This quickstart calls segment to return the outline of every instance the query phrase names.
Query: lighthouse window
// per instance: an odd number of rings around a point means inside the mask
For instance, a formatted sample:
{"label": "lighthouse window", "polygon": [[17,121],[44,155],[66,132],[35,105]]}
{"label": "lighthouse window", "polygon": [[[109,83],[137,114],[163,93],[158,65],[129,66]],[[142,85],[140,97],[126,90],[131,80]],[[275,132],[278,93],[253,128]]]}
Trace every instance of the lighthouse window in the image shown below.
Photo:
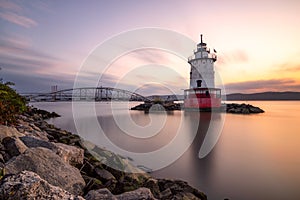
{"label": "lighthouse window", "polygon": [[208,98],[210,96],[209,91],[206,91],[205,94]]}

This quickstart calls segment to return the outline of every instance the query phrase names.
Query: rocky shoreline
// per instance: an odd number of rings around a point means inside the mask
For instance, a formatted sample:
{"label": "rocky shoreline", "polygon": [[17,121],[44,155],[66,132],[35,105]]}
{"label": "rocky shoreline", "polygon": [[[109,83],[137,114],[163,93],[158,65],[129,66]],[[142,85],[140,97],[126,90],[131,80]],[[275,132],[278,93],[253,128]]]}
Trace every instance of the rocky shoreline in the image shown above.
{"label": "rocky shoreline", "polygon": [[[124,158],[81,139],[79,136],[58,128],[53,125],[47,123],[45,119],[59,116],[55,113],[51,113],[28,106],[28,111],[20,115],[16,116],[17,121],[14,126],[8,126],[0,125],[0,199],[76,199],[80,200],[105,199],[121,200],[146,199],[207,199],[206,195],[200,191],[192,187],[186,182],[181,180],[161,179],[157,179],[129,164]],[[95,158],[93,152],[96,152],[101,158],[107,162],[116,162],[135,172],[138,170],[139,173],[127,173],[116,170]],[[92,151],[85,148],[88,145]]]}
{"label": "rocky shoreline", "polygon": [[[154,111],[165,111],[184,110],[183,104],[176,103],[170,102],[158,102],[160,103],[153,102],[149,102],[147,103],[143,103],[131,108],[131,110],[145,111],[147,113]],[[263,112],[265,111],[258,107],[248,104],[240,104],[233,103],[229,104],[222,104],[221,108],[219,109],[214,109],[214,111],[219,112],[223,112],[237,114],[246,114],[265,113]],[[212,111],[210,110],[202,110],[205,111]]]}

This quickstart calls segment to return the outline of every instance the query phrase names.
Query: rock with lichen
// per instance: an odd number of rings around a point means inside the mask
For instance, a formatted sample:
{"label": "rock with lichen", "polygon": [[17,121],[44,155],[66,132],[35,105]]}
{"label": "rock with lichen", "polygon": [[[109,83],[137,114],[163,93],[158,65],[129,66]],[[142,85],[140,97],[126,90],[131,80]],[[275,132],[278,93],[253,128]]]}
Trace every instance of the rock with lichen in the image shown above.
{"label": "rock with lichen", "polygon": [[1,181],[0,186],[0,199],[10,200],[21,199],[37,199],[60,200],[85,200],[80,196],[71,194],[71,193],[66,191],[59,187],[51,185],[47,181],[43,179],[37,174],[31,171],[22,171],[22,172],[4,177]]}
{"label": "rock with lichen", "polygon": [[60,187],[65,190],[75,195],[81,195],[84,187],[85,187],[85,183],[78,169],[64,162],[62,158],[50,150],[42,147],[38,147],[36,148],[31,148],[27,149],[24,153],[12,159],[7,162],[4,169],[7,174],[16,174],[21,172],[25,170],[34,172],[52,185]]}

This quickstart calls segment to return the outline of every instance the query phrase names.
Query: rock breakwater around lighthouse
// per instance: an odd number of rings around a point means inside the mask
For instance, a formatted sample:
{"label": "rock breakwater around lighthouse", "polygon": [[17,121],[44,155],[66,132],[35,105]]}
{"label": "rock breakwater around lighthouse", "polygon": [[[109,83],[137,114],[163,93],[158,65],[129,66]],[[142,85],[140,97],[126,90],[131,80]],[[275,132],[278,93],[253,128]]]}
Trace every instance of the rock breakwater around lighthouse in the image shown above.
{"label": "rock breakwater around lighthouse", "polygon": [[[130,109],[132,110],[136,110],[148,112],[153,111],[169,111],[180,110],[184,110],[184,108],[183,104],[176,103],[170,102],[165,103],[163,102],[159,103],[154,102],[150,102],[146,103],[140,104]],[[223,112],[237,114],[249,114],[264,113],[265,111],[258,107],[248,104],[242,104],[232,103],[230,104],[222,104],[221,108],[220,109],[216,109],[213,111],[219,112]],[[205,111],[212,111],[210,110],[202,110]],[[195,110],[197,109],[192,109]]]}

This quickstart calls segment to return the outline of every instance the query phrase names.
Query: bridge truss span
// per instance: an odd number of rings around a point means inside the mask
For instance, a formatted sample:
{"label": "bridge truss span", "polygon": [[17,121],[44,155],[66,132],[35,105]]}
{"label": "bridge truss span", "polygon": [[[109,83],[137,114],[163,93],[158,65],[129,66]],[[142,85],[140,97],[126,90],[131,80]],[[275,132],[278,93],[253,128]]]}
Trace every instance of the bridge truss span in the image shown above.
{"label": "bridge truss span", "polygon": [[126,90],[109,87],[87,87],[83,88],[78,88],[66,89],[54,92],[48,93],[38,94],[34,94],[30,95],[30,94],[25,95],[26,98],[30,101],[147,101],[149,100],[145,97],[137,93]]}

